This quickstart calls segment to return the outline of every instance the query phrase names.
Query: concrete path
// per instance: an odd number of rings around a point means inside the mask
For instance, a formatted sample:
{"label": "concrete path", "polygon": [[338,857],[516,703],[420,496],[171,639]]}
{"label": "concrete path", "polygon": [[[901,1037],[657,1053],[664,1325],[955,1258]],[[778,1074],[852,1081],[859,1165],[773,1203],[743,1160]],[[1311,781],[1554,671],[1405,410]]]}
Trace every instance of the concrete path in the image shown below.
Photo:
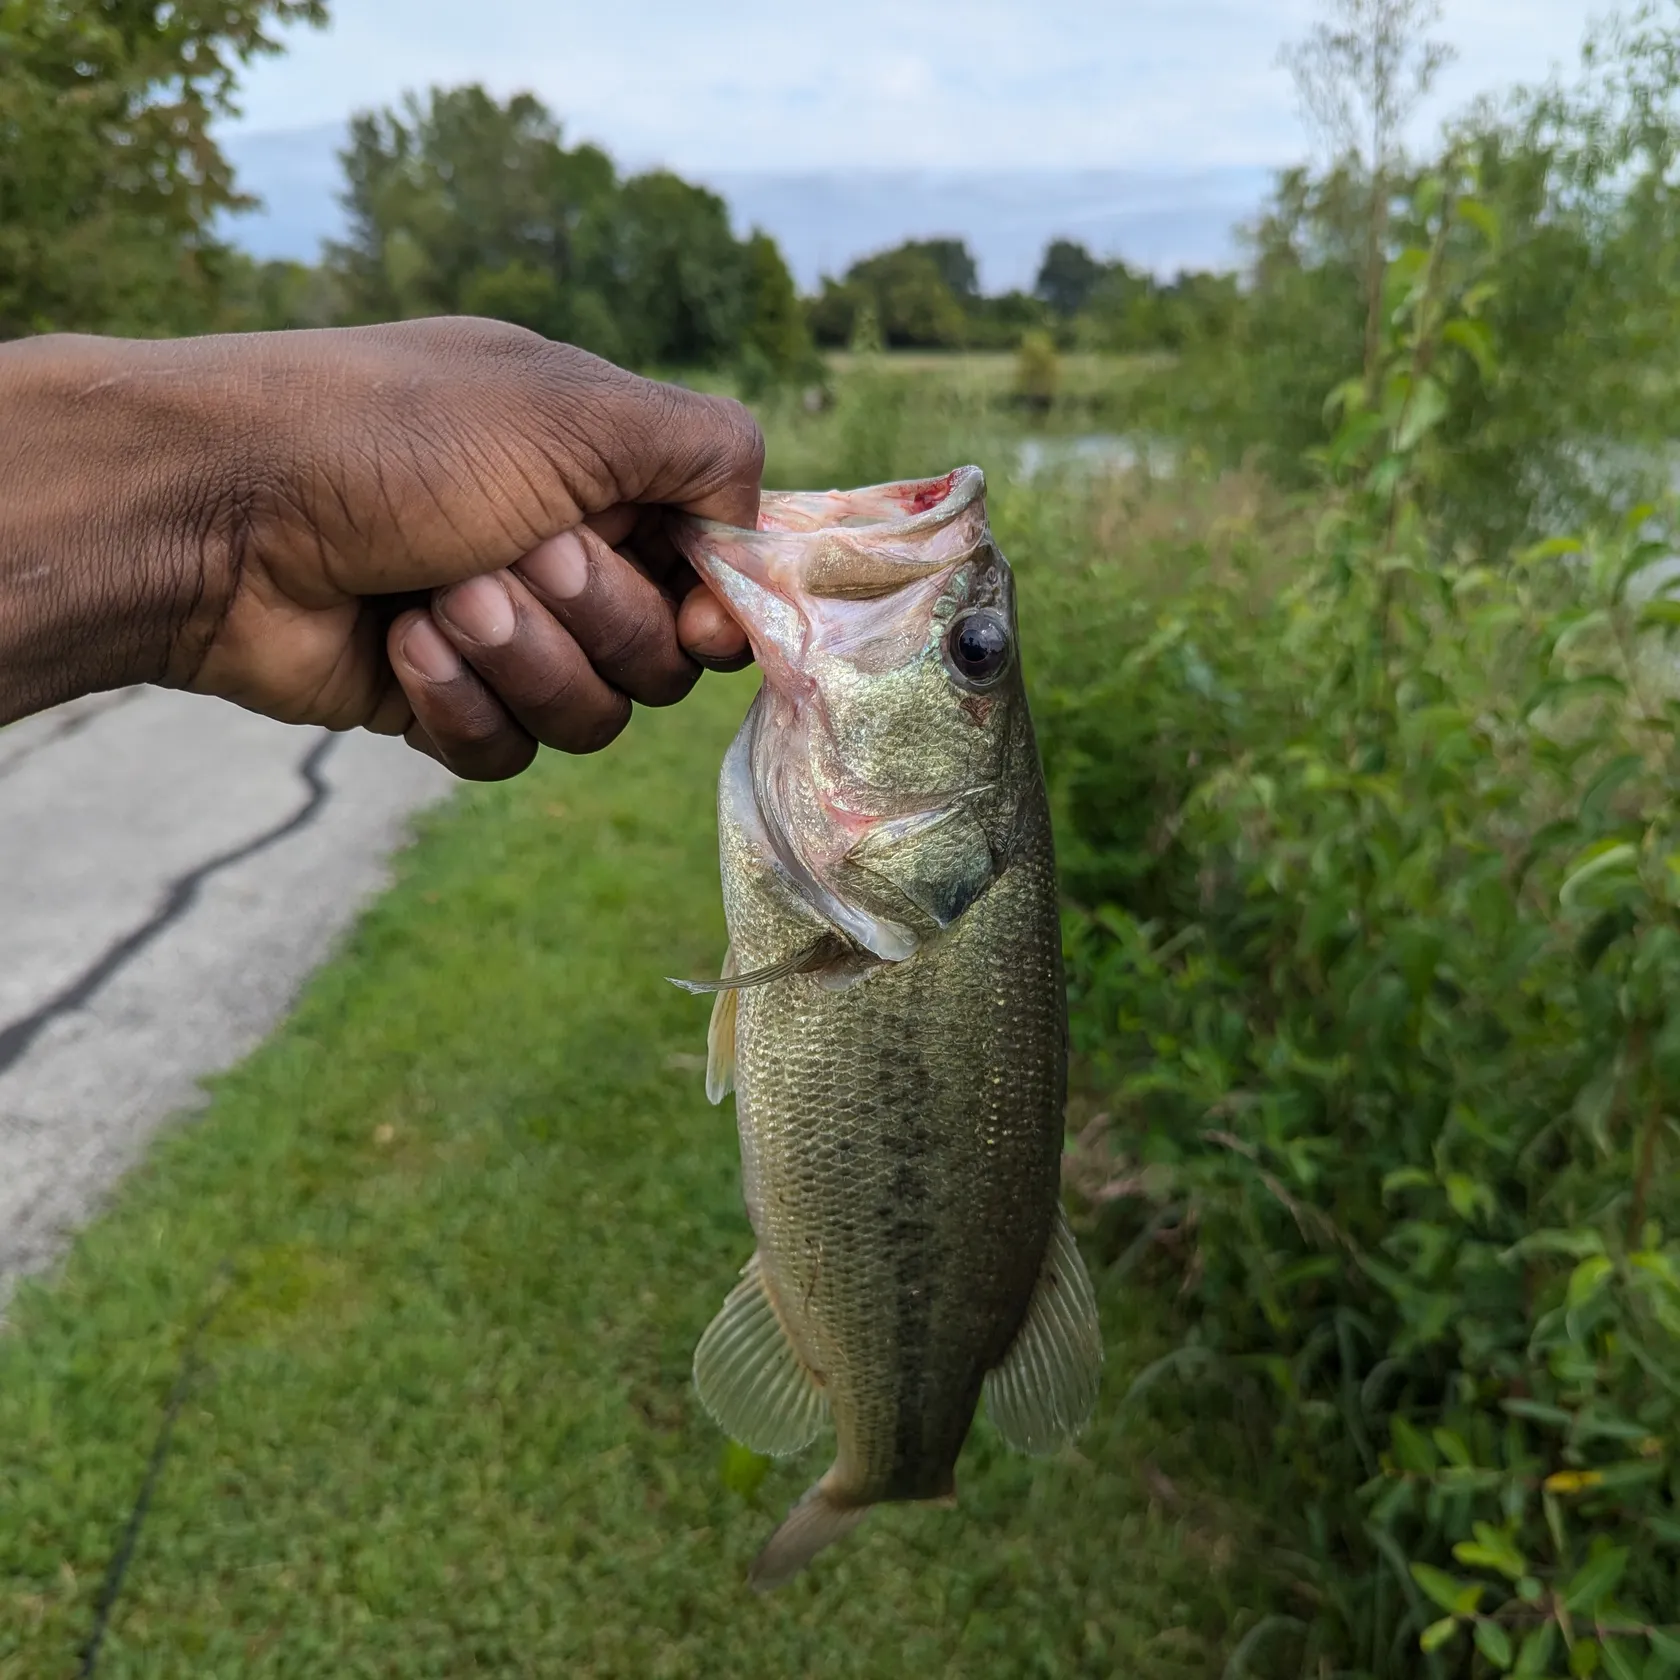
{"label": "concrete path", "polygon": [[270,1030],[352,917],[386,880],[385,859],[405,840],[410,812],[447,794],[453,779],[399,741],[286,728],[212,699],[137,688],[76,703],[0,731],[0,1305],[18,1276],[49,1263],[165,1120],[200,1101],[199,1078],[236,1062]]}

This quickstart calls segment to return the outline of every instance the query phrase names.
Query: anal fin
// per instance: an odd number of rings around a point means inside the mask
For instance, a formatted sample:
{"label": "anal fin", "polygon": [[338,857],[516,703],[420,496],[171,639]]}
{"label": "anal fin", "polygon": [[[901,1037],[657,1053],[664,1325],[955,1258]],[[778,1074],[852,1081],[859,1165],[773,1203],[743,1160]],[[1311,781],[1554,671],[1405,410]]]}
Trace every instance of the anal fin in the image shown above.
{"label": "anal fin", "polygon": [[1103,1351],[1094,1291],[1063,1208],[1058,1204],[1047,1250],[1026,1316],[1005,1358],[984,1379],[987,1413],[1010,1448],[1032,1455],[1050,1454],[1076,1437],[1089,1418],[1098,1393]]}
{"label": "anal fin", "polygon": [[[739,991],[733,987],[716,992],[707,1038],[706,1095],[711,1103],[719,1105],[734,1087],[735,1043]],[[726,951],[720,978],[732,978],[737,970],[732,943]]]}
{"label": "anal fin", "polygon": [[811,1443],[828,1417],[826,1397],[788,1339],[767,1290],[756,1252],[719,1312],[700,1339],[694,1358],[694,1376],[698,1393],[709,1414],[728,1435],[751,1450],[773,1456],[787,1456]]}

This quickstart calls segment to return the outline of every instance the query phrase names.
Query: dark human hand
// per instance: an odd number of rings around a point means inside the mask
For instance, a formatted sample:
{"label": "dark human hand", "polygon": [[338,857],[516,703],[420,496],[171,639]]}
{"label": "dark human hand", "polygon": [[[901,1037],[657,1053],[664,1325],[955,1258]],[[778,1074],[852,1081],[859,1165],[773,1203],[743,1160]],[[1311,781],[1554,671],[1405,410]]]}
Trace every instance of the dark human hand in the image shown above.
{"label": "dark human hand", "polygon": [[743,664],[745,639],[664,537],[668,507],[749,525],[756,515],[763,440],[741,406],[635,377],[583,352],[495,322],[445,318],[393,326],[152,342],[49,336],[0,347],[0,722],[95,689],[148,680],[217,695],[286,721],[401,734],[463,776],[492,780],[524,769],[540,745],[591,752],[619,733],[634,701],[659,706],[683,697],[706,665]]}

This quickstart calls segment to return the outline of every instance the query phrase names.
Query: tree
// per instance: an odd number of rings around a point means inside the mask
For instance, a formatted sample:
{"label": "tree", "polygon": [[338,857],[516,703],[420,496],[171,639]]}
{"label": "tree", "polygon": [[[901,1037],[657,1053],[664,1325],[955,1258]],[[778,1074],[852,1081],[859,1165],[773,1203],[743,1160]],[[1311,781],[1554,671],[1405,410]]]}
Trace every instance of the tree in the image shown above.
{"label": "tree", "polygon": [[350,223],[346,240],[329,248],[329,261],[341,276],[352,319],[379,320],[478,308],[555,336],[564,336],[569,323],[568,293],[586,285],[584,270],[598,265],[604,233],[600,226],[617,186],[611,161],[595,147],[563,148],[558,124],[535,96],[518,93],[502,105],[477,84],[406,97],[399,109],[357,114],[342,159],[347,184],[343,199]]}
{"label": "tree", "polygon": [[814,347],[794,281],[774,239],[756,228],[745,248],[745,295],[746,315],[742,351],[743,371],[751,385],[759,388],[792,380],[813,371]]}
{"label": "tree", "polygon": [[860,310],[872,307],[872,297],[868,288],[851,281],[835,279],[826,275],[821,278],[819,293],[806,304],[806,320],[814,341],[827,349],[847,346],[853,335]]}
{"label": "tree", "polygon": [[1056,239],[1046,249],[1035,280],[1034,292],[1059,316],[1069,320],[1083,309],[1106,272],[1106,266],[1093,257],[1085,245],[1066,239]]}
{"label": "tree", "polygon": [[609,280],[604,289],[639,364],[669,367],[715,363],[732,357],[740,345],[747,314],[745,296],[746,262],[730,228],[726,204],[720,197],[667,171],[655,171],[626,181],[611,211]]}
{"label": "tree", "polygon": [[965,301],[979,297],[977,265],[965,242],[959,239],[948,237],[908,242],[899,249],[903,252],[923,257],[933,266],[942,281],[958,299]]}
{"label": "tree", "polygon": [[1075,328],[1077,336],[1092,347],[1114,352],[1133,352],[1157,347],[1156,323],[1152,312],[1157,288],[1153,276],[1132,270],[1123,260],[1101,265],[1083,304]]}
{"label": "tree", "polygon": [[228,253],[211,230],[218,215],[250,203],[236,191],[230,166],[210,132],[215,119],[233,113],[237,70],[256,56],[279,50],[273,27],[291,21],[324,22],[324,0],[119,0],[77,6],[61,0],[0,0],[0,338],[63,327],[135,333],[192,329],[205,323],[213,310]]}
{"label": "tree", "polygon": [[502,103],[476,84],[406,97],[399,108],[358,114],[343,155],[350,233],[328,253],[356,319],[458,312],[492,315],[635,365],[673,367],[716,364],[737,358],[752,334],[757,357],[770,359],[775,378],[804,352],[804,327],[786,268],[768,235],[737,242],[723,200],[665,170],[620,180],[609,157],[593,146],[565,147],[560,126],[539,99],[522,92]]}
{"label": "tree", "polygon": [[1441,19],[1441,0],[1324,0],[1326,14],[1303,41],[1284,50],[1283,59],[1293,76],[1305,112],[1331,149],[1333,161],[1352,157],[1362,165],[1369,193],[1364,260],[1366,323],[1364,367],[1368,391],[1374,394],[1381,340],[1383,277],[1387,260],[1387,232],[1394,173],[1400,164],[1404,126],[1454,54],[1451,48],[1426,33]]}
{"label": "tree", "polygon": [[[978,295],[974,262],[960,241],[910,241],[854,263],[845,276],[861,302],[865,297],[873,307],[885,345],[896,348],[956,348],[969,338],[965,303]],[[952,275],[972,289],[962,293],[952,284]]]}
{"label": "tree", "polygon": [[258,261],[241,252],[233,252],[225,268],[217,312],[212,325],[218,332],[283,330],[332,326],[343,318],[343,304],[333,277],[326,269],[290,260]]}

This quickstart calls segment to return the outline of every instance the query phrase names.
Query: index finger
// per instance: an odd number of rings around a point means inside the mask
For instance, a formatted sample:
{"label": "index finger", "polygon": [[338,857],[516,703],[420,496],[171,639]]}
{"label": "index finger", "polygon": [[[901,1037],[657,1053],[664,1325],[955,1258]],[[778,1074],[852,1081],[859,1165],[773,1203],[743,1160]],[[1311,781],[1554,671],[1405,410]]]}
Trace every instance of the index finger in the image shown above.
{"label": "index finger", "polygon": [[750,412],[739,402],[637,377],[628,383],[621,398],[614,440],[614,475],[622,502],[673,506],[692,514],[751,529],[756,525],[764,458],[764,439]]}

